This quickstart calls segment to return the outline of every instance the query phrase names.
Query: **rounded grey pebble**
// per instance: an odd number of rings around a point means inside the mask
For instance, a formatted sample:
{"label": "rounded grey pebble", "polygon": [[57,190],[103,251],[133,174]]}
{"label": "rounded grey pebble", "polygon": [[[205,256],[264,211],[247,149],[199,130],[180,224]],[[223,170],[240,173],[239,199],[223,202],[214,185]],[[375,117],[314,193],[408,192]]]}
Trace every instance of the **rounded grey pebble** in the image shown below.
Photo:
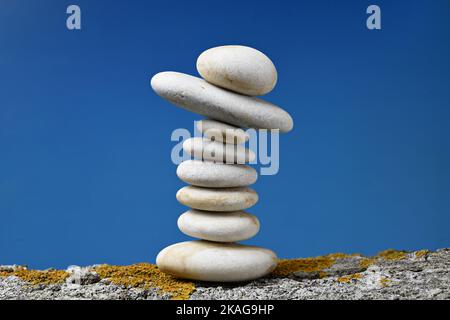
{"label": "rounded grey pebble", "polygon": [[231,164],[216,163],[208,161],[194,160],[188,160],[181,163],[177,168],[177,176],[186,183],[196,186],[212,188],[242,187],[250,185],[256,182],[258,174],[255,169],[247,165]]}
{"label": "rounded grey pebble", "polygon": [[203,211],[191,209],[180,216],[177,223],[180,231],[189,236],[200,239],[218,242],[235,242],[250,239],[258,233],[260,226],[259,220],[255,216],[243,211],[227,212],[215,212]]}
{"label": "rounded grey pebble", "polygon": [[214,189],[191,186],[186,186],[179,190],[176,195],[177,200],[184,205],[195,209],[209,211],[237,211],[246,209],[256,204],[258,200],[258,194],[252,189],[247,187]]}
{"label": "rounded grey pebble", "polygon": [[155,75],[151,80],[151,85],[153,89],[158,95],[179,107],[198,114],[243,128],[270,129],[278,129],[282,132],[290,132],[293,128],[293,119],[285,110],[271,103],[258,98],[241,95],[215,86],[202,79],[182,73],[174,72],[162,72]]}
{"label": "rounded grey pebble", "polygon": [[249,140],[250,135],[242,129],[219,121],[208,119],[196,121],[196,127],[203,135],[211,140],[224,142],[230,144],[240,144],[244,143]]}
{"label": "rounded grey pebble", "polygon": [[202,160],[210,160],[218,163],[237,164],[243,164],[253,162],[256,158],[255,152],[241,145],[236,145],[228,144],[199,137],[186,139],[183,143],[183,150],[192,157]]}
{"label": "rounded grey pebble", "polygon": [[277,257],[273,251],[263,248],[232,243],[218,243],[201,240],[199,241],[191,241],[174,244],[162,250],[158,255],[156,261],[158,268],[162,271],[179,278],[203,281],[226,282],[230,282],[247,281],[259,278],[268,274],[276,268],[278,261]]}
{"label": "rounded grey pebble", "polygon": [[200,75],[207,81],[213,84],[235,92],[251,96],[255,96],[267,94],[275,87],[277,80],[277,71],[272,61],[264,54],[258,50],[250,47],[239,45],[228,45],[226,46],[221,46],[209,49],[203,52],[197,59],[197,69]]}

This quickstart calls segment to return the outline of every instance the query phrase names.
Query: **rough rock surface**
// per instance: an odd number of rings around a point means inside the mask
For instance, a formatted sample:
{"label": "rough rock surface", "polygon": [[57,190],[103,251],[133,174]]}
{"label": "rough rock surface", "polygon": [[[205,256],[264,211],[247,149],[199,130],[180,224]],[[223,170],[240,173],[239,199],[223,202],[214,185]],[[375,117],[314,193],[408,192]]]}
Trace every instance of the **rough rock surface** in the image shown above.
{"label": "rough rock surface", "polygon": [[277,269],[268,277],[247,283],[227,284],[194,283],[175,279],[161,273],[154,265],[146,264],[118,267],[110,266],[70,267],[65,271],[50,270],[42,271],[29,270],[19,266],[0,266],[0,300],[9,299],[192,299],[415,299],[450,299],[450,249],[440,249],[433,253],[426,250],[411,252],[387,250],[374,257],[365,257],[357,254],[353,255],[337,254],[313,258],[286,260],[281,260]]}

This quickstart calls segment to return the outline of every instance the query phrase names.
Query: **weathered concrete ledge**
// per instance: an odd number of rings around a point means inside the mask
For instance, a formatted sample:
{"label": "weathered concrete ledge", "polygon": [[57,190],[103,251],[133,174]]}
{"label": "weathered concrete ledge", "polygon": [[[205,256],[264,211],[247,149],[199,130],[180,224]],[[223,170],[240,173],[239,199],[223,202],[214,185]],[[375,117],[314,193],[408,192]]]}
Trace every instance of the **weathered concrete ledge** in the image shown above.
{"label": "weathered concrete ledge", "polygon": [[11,299],[256,299],[416,299],[450,299],[450,249],[441,249],[434,252],[423,250],[412,252],[389,250],[380,253],[373,257],[367,257],[357,254],[333,254],[312,258],[280,260],[278,268],[268,277],[247,283],[220,285],[179,280],[160,272],[156,266],[151,264],[139,264],[128,266],[119,266],[101,265],[86,267],[71,266],[66,270],[30,270],[22,266],[0,266],[0,300]]}

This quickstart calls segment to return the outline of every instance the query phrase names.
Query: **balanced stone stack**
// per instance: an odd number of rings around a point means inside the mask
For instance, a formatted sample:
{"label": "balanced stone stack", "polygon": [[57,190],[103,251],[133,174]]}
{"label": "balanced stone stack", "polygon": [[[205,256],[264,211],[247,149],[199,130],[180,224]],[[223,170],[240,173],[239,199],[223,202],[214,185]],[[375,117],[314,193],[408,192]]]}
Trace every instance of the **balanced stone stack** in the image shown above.
{"label": "balanced stone stack", "polygon": [[243,145],[250,138],[242,128],[269,129],[277,129],[284,133],[293,129],[293,121],[289,114],[278,106],[255,97],[266,94],[273,89],[277,81],[277,72],[271,60],[258,50],[243,46],[223,46],[210,49],[202,53],[197,60],[197,69],[203,79],[176,72],[164,72],[156,74],[151,81],[151,86],[158,95],[180,107],[209,118],[197,122],[197,127],[203,137],[187,139],[183,144],[183,149],[195,160],[188,160],[180,164],[177,169],[177,177],[191,185],[179,190],[176,196],[179,202],[191,208],[178,218],[178,228],[188,236],[202,239],[174,244],[162,250],[157,257],[157,265],[162,271],[181,278],[205,281],[230,282],[251,280],[267,275],[277,266],[277,257],[271,250],[235,243],[251,238],[259,232],[260,223],[256,217],[244,211],[257,203],[259,197],[254,190],[248,187],[257,180],[257,173],[255,169],[245,164],[255,159],[255,154]]}

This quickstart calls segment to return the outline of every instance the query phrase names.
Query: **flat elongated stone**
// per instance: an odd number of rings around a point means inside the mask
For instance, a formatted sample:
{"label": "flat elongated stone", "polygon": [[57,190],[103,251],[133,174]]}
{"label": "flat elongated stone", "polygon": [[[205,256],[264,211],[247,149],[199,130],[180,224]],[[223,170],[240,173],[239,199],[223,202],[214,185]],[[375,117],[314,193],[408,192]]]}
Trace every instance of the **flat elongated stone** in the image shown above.
{"label": "flat elongated stone", "polygon": [[231,144],[240,144],[244,143],[249,140],[249,136],[243,129],[221,122],[208,119],[204,119],[206,120],[196,121],[196,129],[203,133],[204,136],[210,139],[215,141],[219,141]]}
{"label": "flat elongated stone", "polygon": [[189,236],[206,240],[220,242],[233,242],[242,241],[253,237],[258,233],[260,226],[259,220],[255,216],[242,211],[228,212],[215,212],[203,211],[191,209],[180,216],[178,220],[178,228],[184,233]]}
{"label": "flat elongated stone", "polygon": [[189,207],[196,209],[210,211],[237,211],[246,209],[257,203],[258,199],[257,193],[252,189],[247,187],[235,188],[211,189],[192,186],[187,186],[182,188],[177,192],[176,197],[179,202]]}
{"label": "flat elongated stone", "polygon": [[287,132],[293,129],[293,121],[290,115],[281,108],[273,104],[258,98],[241,95],[215,86],[202,79],[185,74],[174,72],[162,72],[155,75],[151,81],[151,85],[154,91],[159,95],[172,103],[189,111],[244,128],[271,129],[278,129],[282,132]]}
{"label": "flat elongated stone", "polygon": [[278,260],[274,252],[270,250],[258,247],[241,245],[232,243],[218,243],[200,240],[178,243],[170,246],[162,250],[157,257],[156,262],[159,269],[176,277],[187,279],[203,281],[230,282],[248,281],[262,277],[273,271],[277,265]]}
{"label": "flat elongated stone", "polygon": [[268,93],[275,87],[277,80],[277,72],[275,67],[271,60],[263,53],[251,47],[236,45],[230,45],[212,48],[205,51],[197,58],[197,69],[201,76],[207,81],[215,85],[243,94],[253,96],[263,95]]}
{"label": "flat elongated stone", "polygon": [[213,141],[206,138],[197,137],[186,139],[183,144],[183,150],[188,153],[192,157],[202,160],[209,160],[221,163],[236,164],[245,164],[254,161],[256,157],[255,153],[241,145],[225,144],[221,142]]}
{"label": "flat elongated stone", "polygon": [[189,184],[202,187],[215,188],[241,187],[250,185],[256,182],[257,178],[257,174],[256,170],[249,166],[237,164],[229,164],[215,163],[210,161],[192,160],[188,160],[181,163],[177,168],[177,176],[182,180]]}

